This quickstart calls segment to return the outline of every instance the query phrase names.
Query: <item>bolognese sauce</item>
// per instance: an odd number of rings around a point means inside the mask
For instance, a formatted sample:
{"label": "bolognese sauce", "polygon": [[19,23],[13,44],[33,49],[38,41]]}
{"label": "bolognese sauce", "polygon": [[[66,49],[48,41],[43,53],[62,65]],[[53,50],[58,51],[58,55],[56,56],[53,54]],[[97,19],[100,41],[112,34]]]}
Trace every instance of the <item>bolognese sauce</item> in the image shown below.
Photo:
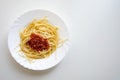
{"label": "bolognese sauce", "polygon": [[34,33],[33,32],[30,36],[30,39],[27,43],[33,50],[38,51],[48,50],[49,48],[49,44],[47,39],[42,37],[41,35],[38,35]]}

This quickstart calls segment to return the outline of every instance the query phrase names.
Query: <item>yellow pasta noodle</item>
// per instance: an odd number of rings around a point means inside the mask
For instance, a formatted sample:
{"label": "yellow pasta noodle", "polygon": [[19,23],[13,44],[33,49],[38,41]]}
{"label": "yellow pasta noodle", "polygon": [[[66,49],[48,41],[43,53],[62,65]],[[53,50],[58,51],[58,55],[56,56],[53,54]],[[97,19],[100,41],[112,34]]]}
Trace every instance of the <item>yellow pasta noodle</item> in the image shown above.
{"label": "yellow pasta noodle", "polygon": [[[27,58],[35,59],[39,59],[48,57],[55,51],[58,46],[59,39],[58,32],[58,28],[55,26],[49,23],[47,18],[45,17],[39,20],[34,20],[27,25],[20,33],[20,48],[21,50]],[[46,39],[47,39],[47,40],[49,44],[49,48],[47,50],[37,51],[33,50],[28,44],[27,46],[27,43],[30,39],[30,35],[33,34],[33,33],[39,35],[40,35]]]}

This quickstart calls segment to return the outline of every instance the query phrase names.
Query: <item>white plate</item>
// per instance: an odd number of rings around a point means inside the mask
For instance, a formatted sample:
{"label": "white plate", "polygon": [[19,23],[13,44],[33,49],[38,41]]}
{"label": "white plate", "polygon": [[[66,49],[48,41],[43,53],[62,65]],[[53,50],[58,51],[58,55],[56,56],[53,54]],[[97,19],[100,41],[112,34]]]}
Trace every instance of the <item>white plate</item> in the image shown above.
{"label": "white plate", "polygon": [[[30,22],[34,19],[40,19],[45,16],[47,16],[48,19],[50,23],[51,23],[59,27],[59,32],[60,38],[64,39],[67,38],[68,38],[68,31],[66,25],[62,19],[60,17],[53,13],[49,11],[45,10],[32,10],[34,11],[30,11],[26,13],[25,13],[21,16],[17,18],[17,21],[16,19],[8,35],[8,46],[12,56],[16,61],[18,63],[24,67],[29,69],[36,70],[43,70],[48,69],[54,66],[60,62],[64,57],[65,56],[67,51],[68,51],[69,45],[69,41],[66,41],[63,45],[62,47],[58,48],[57,49],[50,57],[42,59],[38,59],[36,60],[32,63],[31,63],[25,58],[20,56],[19,54],[20,52],[19,53],[20,48],[19,46],[20,42],[20,38],[19,33],[22,28],[23,28]],[[22,51],[21,54],[23,54]]]}

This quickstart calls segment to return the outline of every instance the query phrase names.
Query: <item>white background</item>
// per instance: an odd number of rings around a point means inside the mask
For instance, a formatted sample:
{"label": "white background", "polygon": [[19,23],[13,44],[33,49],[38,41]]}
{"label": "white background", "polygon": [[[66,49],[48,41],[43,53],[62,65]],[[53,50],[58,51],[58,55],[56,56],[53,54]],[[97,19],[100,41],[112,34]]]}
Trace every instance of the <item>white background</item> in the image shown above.
{"label": "white background", "polygon": [[[3,80],[120,80],[120,0],[0,0],[0,79]],[[7,46],[7,38],[8,32],[14,20],[23,13],[34,9],[44,9],[49,10],[59,15],[65,21],[68,26],[68,27],[70,34],[71,43],[71,47],[67,55],[61,63],[55,67],[51,69],[44,71],[32,71],[24,68],[15,62],[11,56]]]}

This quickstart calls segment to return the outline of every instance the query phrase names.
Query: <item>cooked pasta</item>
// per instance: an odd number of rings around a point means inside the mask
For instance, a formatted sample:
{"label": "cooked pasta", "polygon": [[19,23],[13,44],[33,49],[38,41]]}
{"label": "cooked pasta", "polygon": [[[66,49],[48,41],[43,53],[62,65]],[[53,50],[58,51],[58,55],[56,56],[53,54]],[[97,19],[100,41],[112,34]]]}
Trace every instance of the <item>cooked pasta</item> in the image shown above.
{"label": "cooked pasta", "polygon": [[58,46],[59,37],[58,34],[58,28],[55,26],[49,23],[47,18],[45,17],[39,20],[34,20],[27,25],[20,33],[20,48],[21,50],[27,58],[35,59],[39,59],[48,57],[55,51]]}

